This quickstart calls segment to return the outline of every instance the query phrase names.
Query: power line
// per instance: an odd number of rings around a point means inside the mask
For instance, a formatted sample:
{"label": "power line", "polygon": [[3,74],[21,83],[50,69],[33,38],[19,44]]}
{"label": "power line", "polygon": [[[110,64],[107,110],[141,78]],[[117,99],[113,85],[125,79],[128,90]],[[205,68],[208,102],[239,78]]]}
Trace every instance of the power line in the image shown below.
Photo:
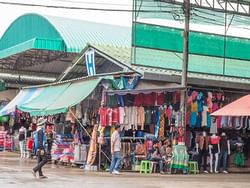
{"label": "power line", "polygon": [[[0,4],[14,5],[21,6],[39,7],[45,8],[49,8],[64,9],[81,10],[99,11],[117,12],[135,12],[135,10],[125,9],[120,9],[102,8],[84,7],[65,6],[63,6],[48,5],[34,4],[20,3],[4,2],[0,2]],[[167,11],[161,10],[163,11],[155,10],[140,10],[140,12],[149,13],[171,13],[171,11]]]}
{"label": "power line", "polygon": [[[11,5],[36,7],[51,8],[61,9],[82,10],[96,11],[115,12],[137,12],[138,10],[123,9],[99,8],[87,7],[63,6],[47,5],[35,4],[19,3],[5,2],[1,1],[0,4],[4,4]],[[211,19],[211,16],[222,18],[224,18],[218,15],[213,13],[209,13],[196,8],[194,8],[194,10],[205,14],[209,15],[210,17],[203,16],[198,14],[195,14],[195,16],[203,20],[195,19],[196,21],[202,21],[200,22],[217,25],[221,25],[225,23],[215,19]],[[184,14],[180,11],[181,7],[179,8],[175,6],[174,7],[166,7],[164,8],[168,8],[171,10],[141,10],[138,12],[147,13],[167,13],[172,15],[179,15],[179,17],[182,17],[183,15]],[[250,28],[243,27],[232,25],[236,28],[250,30]],[[241,20],[234,19],[236,23],[238,20],[238,22],[246,24],[248,24],[243,21],[239,21]],[[64,0],[67,1],[72,1],[70,0]],[[173,8],[175,9],[176,7],[176,10],[173,10]],[[103,3],[98,3],[101,4],[105,4]],[[97,1],[96,4],[98,4]],[[87,2],[90,3],[92,2]],[[163,7],[158,7],[161,8]],[[194,18],[192,18],[193,19],[194,21]]]}
{"label": "power line", "polygon": [[[119,6],[128,7],[132,7],[132,4],[128,4],[114,3],[102,3],[98,2],[82,1],[66,0],[53,0],[51,1],[55,1],[63,3],[69,3],[84,4],[100,5],[109,6]],[[162,7],[166,7],[170,8],[170,6],[166,6],[168,5],[164,6],[159,5],[158,6],[159,2],[157,2],[157,5],[148,5],[143,5],[143,7],[148,7],[153,8]],[[142,0],[141,2],[147,2],[146,0]],[[147,1],[150,2],[151,2],[151,0]],[[174,6],[173,7],[174,9]]]}

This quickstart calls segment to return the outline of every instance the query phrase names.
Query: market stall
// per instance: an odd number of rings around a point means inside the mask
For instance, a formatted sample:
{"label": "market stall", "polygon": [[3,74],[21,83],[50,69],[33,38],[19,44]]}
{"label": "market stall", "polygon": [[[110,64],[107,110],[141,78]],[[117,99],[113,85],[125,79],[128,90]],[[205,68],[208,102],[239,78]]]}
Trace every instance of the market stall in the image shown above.
{"label": "market stall", "polygon": [[[217,117],[217,119],[220,118],[225,121],[226,120],[231,128],[234,128],[235,133],[234,134],[234,139],[231,140],[232,150],[232,154],[230,158],[230,166],[233,167],[250,167],[250,112],[250,95],[246,95],[242,97],[241,97],[218,110],[211,114],[213,116]],[[230,134],[233,135],[233,133]]]}

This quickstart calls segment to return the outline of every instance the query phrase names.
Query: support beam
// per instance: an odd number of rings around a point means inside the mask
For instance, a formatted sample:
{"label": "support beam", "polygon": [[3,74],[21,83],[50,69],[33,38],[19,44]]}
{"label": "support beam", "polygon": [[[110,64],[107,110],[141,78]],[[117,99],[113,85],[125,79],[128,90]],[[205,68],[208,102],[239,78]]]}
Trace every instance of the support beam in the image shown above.
{"label": "support beam", "polygon": [[[248,83],[240,83],[231,81],[227,81],[226,77],[224,81],[215,80],[210,78],[211,79],[199,78],[197,76],[197,78],[189,76],[187,80],[187,84],[190,85],[202,86],[207,87],[221,88],[239,90],[243,90],[250,91],[250,84]],[[181,76],[177,75],[158,74],[154,73],[145,72],[143,78],[143,79],[148,80],[162,81],[169,82],[180,83],[181,81]]]}
{"label": "support beam", "polygon": [[[191,0],[190,3],[191,3],[191,7],[194,7],[206,9],[220,12],[227,13],[235,14],[245,16],[250,16],[250,1],[244,0]],[[155,1],[164,2],[172,4],[183,5],[185,0],[153,0]],[[224,6],[227,4],[228,4],[228,6]]]}

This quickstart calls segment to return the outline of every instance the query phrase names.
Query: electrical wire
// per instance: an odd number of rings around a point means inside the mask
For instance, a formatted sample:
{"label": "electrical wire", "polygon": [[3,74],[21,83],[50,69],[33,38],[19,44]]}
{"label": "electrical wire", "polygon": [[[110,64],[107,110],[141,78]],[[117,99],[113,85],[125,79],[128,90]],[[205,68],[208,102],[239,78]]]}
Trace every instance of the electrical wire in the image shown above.
{"label": "electrical wire", "polygon": [[[120,9],[102,8],[84,7],[65,6],[63,6],[47,5],[35,4],[21,3],[5,2],[1,1],[0,4],[12,5],[23,6],[37,7],[48,8],[65,9],[83,10],[98,11],[118,12],[135,12],[135,10],[125,9]],[[160,13],[158,12],[165,13],[170,13],[170,11],[166,11],[150,10],[142,10],[139,12],[150,13]]]}
{"label": "electrical wire", "polygon": [[[83,10],[103,11],[118,12],[135,12],[136,10],[129,9],[125,9],[109,8],[101,8],[85,7],[67,6],[63,6],[49,5],[35,4],[23,3],[9,2],[1,1],[0,4],[12,5],[23,6],[37,7],[50,8],[54,8],[59,9],[57,8],[66,9]],[[140,12],[149,13],[168,13],[171,11],[165,10],[160,10],[162,11],[156,10],[140,10]],[[149,6],[143,5],[143,7],[147,7],[156,8],[159,6]],[[104,5],[104,3],[94,3],[92,4]],[[174,6],[170,7],[166,7],[169,8],[177,8]],[[113,4],[118,6],[120,5],[118,4]],[[144,1],[146,0],[142,0]]]}
{"label": "electrical wire", "polygon": [[[230,15],[234,15],[234,22],[233,26],[235,26],[238,22],[238,25],[240,25],[239,23],[246,24],[244,25],[249,25],[250,27],[250,22],[247,22],[247,20],[250,20],[246,18],[248,17],[244,17],[240,15],[234,14],[228,14]],[[220,16],[218,14],[210,13],[205,11],[199,10],[201,9],[194,8],[195,11],[205,14],[209,16],[210,16],[209,18],[212,16],[216,18],[219,18],[222,20],[219,20],[224,22],[224,17],[225,17],[224,15]],[[247,19],[244,21],[240,19],[242,19]],[[218,21],[217,19],[215,20]],[[240,27],[243,28],[245,27]]]}
{"label": "electrical wire", "polygon": [[[38,4],[18,3],[11,2],[7,2],[1,1],[0,4],[1,4],[24,6],[38,7],[51,8],[71,9],[80,10],[101,11],[120,12],[136,12],[137,10],[124,9],[104,8],[83,7],[67,6],[44,5]],[[194,14],[198,19],[194,19],[197,21],[199,21],[199,17],[201,19],[203,23],[207,23],[217,25],[220,25],[225,22],[223,22],[216,19],[211,19],[211,16],[213,16],[220,19],[224,17],[222,17],[216,14],[206,12],[196,8],[194,8],[194,11],[197,11],[206,14],[210,15],[210,17],[203,16],[198,14]],[[164,9],[156,10],[140,10],[140,12],[145,13],[166,13],[171,14],[172,17],[174,13],[175,14],[175,18],[178,14],[180,15],[176,17],[180,17],[184,14],[183,13],[181,9],[182,7],[181,5],[179,9],[178,6],[173,6],[175,7],[165,7],[168,8],[174,8],[177,10],[162,10]],[[239,26],[235,26],[235,24],[232,26],[236,28],[250,30],[250,28]],[[144,1],[152,2],[152,0],[141,0],[141,2]],[[158,5],[163,3],[166,4],[166,2],[157,2]],[[239,23],[245,23],[244,21],[240,21],[238,20]],[[67,1],[72,1],[70,0],[64,0]],[[105,4],[103,3],[98,3],[101,4]],[[195,20],[193,19],[195,18],[191,18],[191,19]],[[235,23],[237,20],[236,18]],[[97,1],[96,4],[98,4]]]}
{"label": "electrical wire", "polygon": [[[50,1],[54,1],[62,3],[68,3],[85,4],[99,5],[110,6],[115,6],[128,7],[132,7],[132,4],[128,4],[114,3],[102,3],[98,2],[82,1],[66,0],[52,0]],[[173,6],[168,6],[171,4],[166,5],[166,3],[161,2],[157,2],[156,1],[157,5],[143,5],[143,7],[156,8],[160,7],[169,8],[176,8],[176,6],[172,5]],[[149,0],[140,0],[140,2],[153,2],[155,1]],[[164,4],[165,6],[161,5]]]}

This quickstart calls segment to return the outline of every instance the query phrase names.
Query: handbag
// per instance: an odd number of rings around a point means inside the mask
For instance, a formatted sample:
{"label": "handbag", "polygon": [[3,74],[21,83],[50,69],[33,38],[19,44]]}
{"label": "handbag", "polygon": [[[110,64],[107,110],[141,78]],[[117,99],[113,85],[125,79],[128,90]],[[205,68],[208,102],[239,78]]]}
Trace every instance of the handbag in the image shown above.
{"label": "handbag", "polygon": [[45,150],[43,149],[38,149],[37,151],[37,155],[40,156],[44,156],[45,154]]}

